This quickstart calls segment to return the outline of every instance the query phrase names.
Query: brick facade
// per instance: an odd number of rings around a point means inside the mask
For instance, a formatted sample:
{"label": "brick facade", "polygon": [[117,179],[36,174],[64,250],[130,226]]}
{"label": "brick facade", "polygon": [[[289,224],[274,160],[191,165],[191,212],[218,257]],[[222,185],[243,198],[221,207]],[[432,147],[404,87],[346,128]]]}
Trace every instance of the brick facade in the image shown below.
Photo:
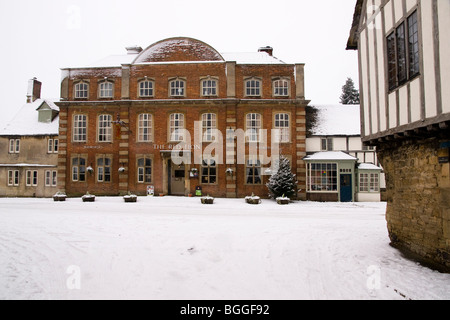
{"label": "brick facade", "polygon": [[[131,192],[145,195],[148,185],[154,186],[156,194],[173,194],[174,183],[184,179],[184,195],[194,194],[196,186],[202,186],[203,193],[219,197],[243,197],[252,193],[266,197],[268,176],[262,176],[262,183],[257,185],[247,184],[246,164],[238,164],[239,142],[226,139],[227,130],[246,129],[246,114],[255,113],[260,115],[262,129],[268,129],[268,141],[271,141],[271,131],[274,127],[275,114],[280,113],[289,115],[290,142],[281,144],[281,151],[291,159],[292,171],[298,175],[300,198],[304,198],[305,182],[305,166],[302,159],[306,154],[305,107],[308,103],[304,96],[303,65],[286,64],[273,58],[271,63],[243,64],[233,61],[227,61],[210,46],[197,40],[186,38],[176,38],[162,41],[151,46],[137,55],[133,62],[114,67],[64,69],[61,92],[60,117],[59,187],[70,195],[81,195],[87,191],[100,195],[116,195]],[[169,124],[170,115],[175,113],[184,114],[184,127],[191,135],[191,141],[185,142],[192,155],[211,147],[209,142],[196,143],[194,135],[194,123],[202,120],[202,115],[206,113],[216,114],[216,127],[223,135],[220,148],[223,153],[223,164],[217,164],[213,184],[202,183],[202,163],[187,163],[181,167],[184,171],[184,178],[177,172],[178,178],[174,180],[172,169],[176,170],[168,152],[180,142],[170,141]],[[113,121],[120,121],[121,124],[112,124],[112,142],[100,142],[99,135],[99,115],[110,115]],[[139,117],[142,113],[151,115],[151,141],[138,142]],[[74,115],[85,115],[87,122],[87,140],[82,142],[74,142]],[[73,159],[81,156],[86,162],[85,167],[91,166],[94,172],[86,174],[84,181],[73,181]],[[139,183],[138,158],[147,158],[151,160],[151,182]],[[101,156],[112,159],[110,181],[99,182],[98,160]],[[261,82],[261,94],[257,97],[248,97],[245,93],[245,81],[250,78]],[[174,78],[185,82],[185,91],[183,97],[171,97],[170,92],[170,82]],[[214,79],[217,84],[217,94],[211,97],[202,95],[202,79]],[[288,95],[280,97],[274,95],[274,82],[278,79],[288,80]],[[153,97],[139,97],[139,83],[143,80],[150,80],[153,84]],[[109,98],[99,98],[99,84],[105,80],[113,83],[113,96]],[[76,98],[74,90],[76,84],[82,82],[87,83],[89,88],[87,98]],[[190,177],[193,168],[199,171],[198,177]],[[271,150],[270,144],[264,150],[270,158]],[[245,143],[245,155],[249,154],[249,144]],[[233,174],[227,173],[227,169],[233,169]]]}

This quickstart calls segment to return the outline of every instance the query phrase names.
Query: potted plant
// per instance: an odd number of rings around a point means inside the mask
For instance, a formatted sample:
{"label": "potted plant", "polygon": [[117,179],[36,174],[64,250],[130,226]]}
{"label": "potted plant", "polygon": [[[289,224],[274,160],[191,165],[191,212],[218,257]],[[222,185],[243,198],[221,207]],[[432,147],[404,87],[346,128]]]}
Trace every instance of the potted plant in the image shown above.
{"label": "potted plant", "polygon": [[83,203],[84,202],[94,202],[95,200],[95,195],[91,195],[88,191],[86,194],[82,196]]}
{"label": "potted plant", "polygon": [[60,191],[59,191],[53,196],[53,200],[56,201],[65,201],[67,197],[65,193]]}
{"label": "potted plant", "polygon": [[133,194],[130,193],[132,192],[128,192],[128,194],[123,197],[123,198],[126,203],[137,202],[137,195]]}
{"label": "potted plant", "polygon": [[214,202],[214,198],[209,196],[208,194],[207,196],[205,196],[201,197],[201,203],[204,204],[213,204]]}
{"label": "potted plant", "polygon": [[261,202],[261,200],[259,196],[255,196],[253,192],[251,196],[249,196],[245,197],[245,199],[246,203],[251,204],[260,204]]}
{"label": "potted plant", "polygon": [[286,205],[290,203],[290,198],[286,197],[285,197],[284,193],[282,197],[277,197],[276,200],[279,205]]}

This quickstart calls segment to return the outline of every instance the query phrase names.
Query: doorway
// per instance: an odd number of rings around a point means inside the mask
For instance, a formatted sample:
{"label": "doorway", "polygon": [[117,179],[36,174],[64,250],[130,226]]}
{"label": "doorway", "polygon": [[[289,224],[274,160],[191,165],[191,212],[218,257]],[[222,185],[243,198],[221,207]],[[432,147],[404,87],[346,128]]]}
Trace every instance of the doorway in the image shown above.
{"label": "doorway", "polygon": [[174,195],[183,196],[185,195],[185,185],[186,175],[185,166],[184,164],[178,165],[174,164],[171,160],[168,160],[168,176],[169,174],[168,181],[169,185],[168,186],[169,191],[168,189],[170,195]]}
{"label": "doorway", "polygon": [[340,177],[340,201],[343,202],[351,202],[353,201],[352,188],[352,175],[350,174],[341,174]]}

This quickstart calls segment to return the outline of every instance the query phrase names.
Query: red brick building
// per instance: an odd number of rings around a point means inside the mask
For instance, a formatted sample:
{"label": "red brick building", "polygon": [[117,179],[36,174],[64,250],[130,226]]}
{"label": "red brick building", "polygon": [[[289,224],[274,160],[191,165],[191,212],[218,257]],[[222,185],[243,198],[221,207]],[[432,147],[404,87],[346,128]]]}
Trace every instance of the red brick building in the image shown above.
{"label": "red brick building", "polygon": [[[207,44],[191,38],[171,38],[156,43],[143,50],[138,47],[127,48],[127,55],[109,57],[89,67],[62,69],[60,124],[58,171],[59,187],[69,195],[81,195],[88,191],[97,195],[117,195],[129,192],[145,195],[149,187],[154,188],[155,194],[185,195],[194,194],[199,185],[205,194],[219,197],[243,197],[252,193],[266,197],[269,164],[267,160],[274,154],[282,153],[290,158],[293,172],[297,173],[299,197],[305,199],[305,165],[302,159],[305,155],[305,108],[309,101],[304,100],[304,64],[288,64],[272,56],[273,48],[265,47],[253,53],[235,54],[221,54]],[[180,163],[171,154],[181,146],[186,151],[184,155],[191,159]],[[279,151],[271,145],[273,129],[279,129]],[[262,156],[253,155],[252,148],[256,144]],[[203,157],[203,151],[214,149],[210,156]],[[261,144],[265,139],[266,129],[268,145]],[[237,137],[230,137],[230,133],[237,133]]]}

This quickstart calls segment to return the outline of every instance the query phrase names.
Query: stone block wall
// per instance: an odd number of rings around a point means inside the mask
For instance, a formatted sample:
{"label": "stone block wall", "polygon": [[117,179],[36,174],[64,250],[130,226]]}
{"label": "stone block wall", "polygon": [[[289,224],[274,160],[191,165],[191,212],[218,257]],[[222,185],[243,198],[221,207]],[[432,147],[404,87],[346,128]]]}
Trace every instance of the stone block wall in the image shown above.
{"label": "stone block wall", "polygon": [[386,174],[387,192],[387,223],[390,237],[393,246],[413,255],[428,263],[446,271],[450,270],[450,186],[449,163],[440,163],[439,158],[448,153],[448,149],[441,149],[441,143],[450,140],[450,135],[446,137],[422,139],[392,140],[381,144],[378,148],[378,156]]}

